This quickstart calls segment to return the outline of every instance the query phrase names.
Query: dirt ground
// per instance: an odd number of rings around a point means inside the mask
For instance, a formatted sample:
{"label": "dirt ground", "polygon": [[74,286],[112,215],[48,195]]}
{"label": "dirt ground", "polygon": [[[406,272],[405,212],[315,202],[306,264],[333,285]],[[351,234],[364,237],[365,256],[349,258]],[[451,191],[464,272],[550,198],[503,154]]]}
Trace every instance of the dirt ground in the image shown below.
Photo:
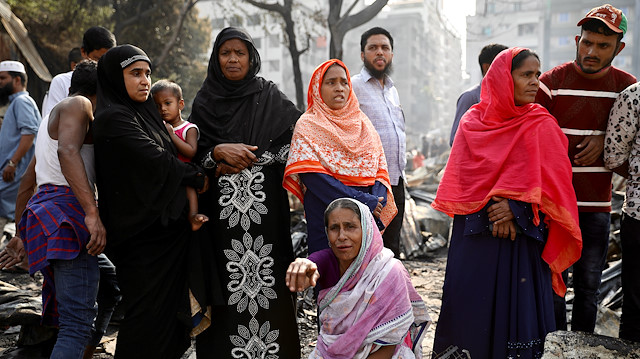
{"label": "dirt ground", "polygon": [[[429,357],[433,343],[435,328],[441,303],[442,287],[446,263],[446,250],[439,251],[417,260],[408,260],[402,261],[410,274],[414,285],[427,304],[431,318],[433,322],[427,330],[423,344],[423,351],[425,358]],[[20,326],[0,328],[0,358],[40,359],[45,358],[41,353],[41,348],[35,347],[17,348],[17,342]],[[303,358],[306,358],[315,346],[317,335],[316,317],[315,308],[308,306],[303,307],[298,322]],[[25,274],[19,274],[4,272],[0,272],[0,280],[14,285],[20,288],[39,293],[41,280],[38,276],[34,279]],[[103,338],[102,344],[93,359],[112,359],[117,335],[117,325],[110,325],[107,333]],[[184,354],[183,359],[196,359],[193,346]]]}

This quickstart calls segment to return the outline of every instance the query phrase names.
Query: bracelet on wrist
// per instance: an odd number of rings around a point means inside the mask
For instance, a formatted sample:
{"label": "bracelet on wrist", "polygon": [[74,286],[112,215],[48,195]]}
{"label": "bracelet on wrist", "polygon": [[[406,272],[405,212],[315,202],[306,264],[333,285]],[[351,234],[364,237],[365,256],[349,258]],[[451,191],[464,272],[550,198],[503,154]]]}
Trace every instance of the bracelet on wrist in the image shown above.
{"label": "bracelet on wrist", "polygon": [[217,163],[213,157],[211,152],[209,152],[204,158],[202,162],[202,166],[206,169],[210,169],[208,170],[214,169],[217,165]]}

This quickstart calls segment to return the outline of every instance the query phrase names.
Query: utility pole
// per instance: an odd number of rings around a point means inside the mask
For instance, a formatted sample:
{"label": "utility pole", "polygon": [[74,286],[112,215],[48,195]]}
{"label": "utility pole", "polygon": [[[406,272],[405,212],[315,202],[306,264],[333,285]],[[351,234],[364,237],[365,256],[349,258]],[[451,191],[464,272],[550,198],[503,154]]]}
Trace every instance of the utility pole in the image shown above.
{"label": "utility pole", "polygon": [[549,49],[550,37],[551,9],[551,0],[545,0],[543,6],[544,7],[542,12],[543,16],[542,47],[542,54],[541,52],[542,60],[542,72],[549,70],[550,56]]}

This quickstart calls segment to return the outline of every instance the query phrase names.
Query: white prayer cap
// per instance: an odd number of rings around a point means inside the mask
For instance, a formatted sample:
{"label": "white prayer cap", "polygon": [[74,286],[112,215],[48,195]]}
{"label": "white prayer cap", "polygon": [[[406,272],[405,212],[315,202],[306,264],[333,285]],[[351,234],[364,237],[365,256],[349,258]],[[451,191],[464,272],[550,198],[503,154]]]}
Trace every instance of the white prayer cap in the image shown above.
{"label": "white prayer cap", "polygon": [[20,62],[16,61],[4,61],[0,62],[0,72],[5,71],[15,72],[22,73],[26,73],[24,65]]}

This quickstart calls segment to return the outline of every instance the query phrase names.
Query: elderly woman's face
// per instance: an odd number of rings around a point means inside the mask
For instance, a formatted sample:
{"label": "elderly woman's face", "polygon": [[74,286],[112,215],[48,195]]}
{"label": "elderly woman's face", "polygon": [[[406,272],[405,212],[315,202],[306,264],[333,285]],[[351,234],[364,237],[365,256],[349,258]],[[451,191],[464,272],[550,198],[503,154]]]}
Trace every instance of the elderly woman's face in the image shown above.
{"label": "elderly woman's face", "polygon": [[320,92],[322,99],[329,108],[336,110],[343,108],[346,104],[349,94],[349,85],[345,69],[341,66],[334,64],[325,72],[321,85]]}
{"label": "elderly woman's face", "polygon": [[534,56],[528,56],[517,69],[512,70],[511,74],[513,79],[514,87],[514,100],[516,105],[519,106],[534,102],[539,87],[540,63],[538,59]]}
{"label": "elderly woman's face", "polygon": [[362,229],[360,220],[353,210],[346,208],[336,208],[328,216],[327,232],[330,245],[334,255],[338,258],[340,269],[345,271],[357,256],[360,250],[362,239]]}
{"label": "elderly woman's face", "polygon": [[124,69],[123,70],[123,74],[125,87],[129,96],[133,101],[140,102],[145,102],[149,95],[151,80],[150,76],[151,74],[150,64],[141,60],[133,63]]}
{"label": "elderly woman's face", "polygon": [[222,72],[225,78],[232,81],[238,81],[244,79],[249,71],[250,67],[250,60],[247,46],[243,40],[242,40],[236,38],[225,41],[220,47],[218,54],[218,58]]}

